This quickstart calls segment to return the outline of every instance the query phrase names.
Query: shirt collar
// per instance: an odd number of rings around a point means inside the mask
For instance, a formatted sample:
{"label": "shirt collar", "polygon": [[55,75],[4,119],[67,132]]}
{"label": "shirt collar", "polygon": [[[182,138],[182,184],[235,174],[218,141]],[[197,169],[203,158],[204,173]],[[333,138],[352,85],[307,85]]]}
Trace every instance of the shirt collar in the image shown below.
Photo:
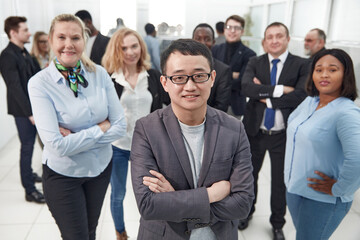
{"label": "shirt collar", "polygon": [[[53,59],[52,59],[48,67],[50,74],[52,80],[57,83],[57,82],[61,81],[64,84],[66,84],[66,79],[64,77],[56,67]],[[84,70],[84,66],[82,62],[80,60],[81,67],[80,74],[82,74],[87,80],[86,72]],[[78,92],[80,89],[81,88],[78,88]]]}
{"label": "shirt collar", "polygon": [[[288,56],[289,52],[287,49],[285,52],[280,55],[277,59],[280,59],[280,61],[283,65],[285,61]],[[269,63],[271,64],[273,59],[276,59],[270,54],[268,54]]]}
{"label": "shirt collar", "polygon": [[[116,82],[123,86],[124,86],[124,83],[126,80],[124,75],[122,69],[119,70],[115,72],[111,75],[111,78],[115,79]],[[138,80],[145,78],[147,78],[149,76],[148,72],[144,69],[139,73]]]}

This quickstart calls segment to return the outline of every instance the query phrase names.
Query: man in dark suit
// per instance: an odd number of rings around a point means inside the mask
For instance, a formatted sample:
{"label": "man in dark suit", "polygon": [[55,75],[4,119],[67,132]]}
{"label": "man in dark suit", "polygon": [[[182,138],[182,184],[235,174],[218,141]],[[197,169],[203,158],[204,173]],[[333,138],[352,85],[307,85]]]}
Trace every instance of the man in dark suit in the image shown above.
{"label": "man in dark suit", "polygon": [[[214,58],[213,59],[214,69],[216,72],[216,77],[214,85],[211,89],[210,97],[207,102],[210,106],[223,111],[226,112],[230,103],[231,86],[231,82],[232,78],[231,76],[232,72],[228,65],[225,64]],[[215,43],[214,36],[215,36],[213,28],[209,25],[205,23],[201,23],[195,27],[192,38],[197,41],[206,45],[210,50]]]}
{"label": "man in dark suit", "polygon": [[110,39],[109,37],[103,35],[97,30],[93,24],[92,19],[92,18],[89,12],[85,10],[79,10],[75,15],[81,19],[83,21],[89,32],[89,38],[87,41],[86,48],[86,52],[92,61],[99,65],[101,65],[101,61],[106,49],[108,43]]}
{"label": "man in dark suit", "polygon": [[193,239],[202,239],[213,240],[217,239],[238,240],[237,226],[239,218],[245,218],[249,212],[253,197],[253,180],[249,144],[242,123],[233,117],[223,112],[208,106],[207,102],[216,74],[212,67],[212,57],[209,49],[202,44],[190,39],[182,39],[173,42],[162,54],[161,61],[162,72],[161,81],[162,85],[171,98],[171,105],[164,109],[158,110],[137,121],[134,132],[130,159],[133,188],[141,216],[138,240],[155,240],[162,239],[166,240]]}
{"label": "man in dark suit", "polygon": [[35,180],[38,182],[42,180],[33,172],[31,165],[36,133],[36,129],[29,99],[27,87],[28,80],[36,73],[40,70],[40,65],[30,55],[24,47],[24,43],[29,43],[29,39],[31,35],[26,24],[27,19],[24,17],[19,17],[11,16],[6,19],[4,25],[5,31],[9,39],[9,44],[2,52],[0,58],[0,70],[7,87],[7,98],[8,114],[14,116],[17,129],[21,144],[20,157],[20,169],[21,181],[26,193],[24,198],[28,201],[33,201],[37,203],[45,203],[43,194],[35,188]]}
{"label": "man in dark suit", "polygon": [[[276,22],[271,24],[266,28],[264,36],[264,46],[267,51],[267,53],[258,57],[251,58],[247,66],[243,77],[242,86],[243,93],[250,99],[246,106],[246,110],[243,121],[249,138],[251,148],[253,168],[253,172],[255,184],[255,197],[257,194],[257,185],[258,175],[261,168],[266,150],[269,152],[271,163],[271,209],[272,213],[270,219],[273,229],[274,239],[284,239],[282,228],[285,223],[284,217],[286,209],[284,177],[283,173],[284,169],[284,160],[286,136],[286,125],[289,114],[298,106],[306,96],[304,87],[308,71],[306,60],[297,56],[292,55],[287,49],[290,38],[287,27],[283,23]],[[247,223],[255,209],[256,197],[254,203],[248,218],[240,222],[239,228],[243,229],[247,227]]]}
{"label": "man in dark suit", "polygon": [[311,59],[315,56],[315,54],[321,51],[325,50],[326,39],[326,35],[324,31],[318,28],[314,28],[308,32],[304,40],[304,45],[305,55],[310,56],[310,60]]}
{"label": "man in dark suit", "polygon": [[244,32],[245,20],[241,17],[237,15],[232,15],[226,20],[225,25],[224,34],[225,32],[226,43],[221,44],[213,46],[212,51],[213,57],[230,66],[232,73],[232,77],[231,98],[230,102],[232,111],[234,115],[239,116],[244,115],[246,100],[245,96],[241,93],[241,85],[242,77],[244,73],[246,66],[248,62],[251,57],[256,55],[254,51],[247,47],[243,45],[241,41],[241,37]]}

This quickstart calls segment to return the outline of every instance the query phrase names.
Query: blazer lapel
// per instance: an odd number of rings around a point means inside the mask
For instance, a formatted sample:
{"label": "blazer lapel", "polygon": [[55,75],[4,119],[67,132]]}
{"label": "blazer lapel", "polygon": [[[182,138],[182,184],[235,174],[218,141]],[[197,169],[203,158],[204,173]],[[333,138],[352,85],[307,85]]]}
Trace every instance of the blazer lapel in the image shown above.
{"label": "blazer lapel", "polygon": [[263,84],[270,85],[271,85],[270,74],[270,65],[269,61],[268,54],[264,54],[264,56],[261,60],[261,64],[260,62],[259,66],[262,70],[261,69],[262,73],[263,71],[264,77],[260,79],[263,80]]}
{"label": "blazer lapel", "polygon": [[194,181],[192,175],[191,167],[190,162],[184,142],[181,132],[180,126],[176,117],[172,110],[171,105],[164,110],[164,114],[163,121],[167,132],[174,150],[175,150],[178,159],[182,167],[183,172],[184,172],[189,185],[193,190],[194,187]]}
{"label": "blazer lapel", "polygon": [[218,120],[216,113],[213,109],[208,106],[207,110],[205,127],[204,142],[204,150],[202,164],[200,174],[198,181],[198,187],[202,186],[207,175],[211,164],[212,162],[218,136],[219,127]]}
{"label": "blazer lapel", "polygon": [[283,66],[283,68],[279,77],[278,84],[284,84],[285,80],[286,80],[286,76],[290,75],[288,73],[292,68],[290,66],[292,62],[291,60],[292,56],[290,53],[289,53],[287,57]]}

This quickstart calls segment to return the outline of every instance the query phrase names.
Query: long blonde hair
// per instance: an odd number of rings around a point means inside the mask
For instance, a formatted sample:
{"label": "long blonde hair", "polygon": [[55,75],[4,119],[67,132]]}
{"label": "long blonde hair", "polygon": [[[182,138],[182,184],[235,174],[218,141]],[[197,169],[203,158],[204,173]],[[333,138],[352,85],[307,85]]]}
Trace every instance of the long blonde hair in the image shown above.
{"label": "long blonde hair", "polygon": [[[87,37],[86,28],[84,24],[81,19],[72,14],[63,14],[56,16],[52,21],[50,28],[49,35],[50,41],[52,40],[54,31],[55,25],[60,22],[73,22],[79,25],[82,31],[82,36],[85,44]],[[95,72],[96,68],[95,63],[91,61],[89,57],[83,52],[80,59],[87,70],[91,72]]]}
{"label": "long blonde hair", "polygon": [[108,44],[104,55],[102,59],[102,64],[108,73],[113,73],[121,69],[123,69],[124,65],[124,54],[122,48],[122,44],[125,37],[129,35],[134,35],[138,39],[141,50],[141,55],[139,60],[137,64],[137,69],[139,73],[143,69],[147,70],[151,68],[150,57],[147,52],[147,48],[145,43],[141,36],[135,31],[131,29],[127,28],[122,28],[117,30],[111,38]]}

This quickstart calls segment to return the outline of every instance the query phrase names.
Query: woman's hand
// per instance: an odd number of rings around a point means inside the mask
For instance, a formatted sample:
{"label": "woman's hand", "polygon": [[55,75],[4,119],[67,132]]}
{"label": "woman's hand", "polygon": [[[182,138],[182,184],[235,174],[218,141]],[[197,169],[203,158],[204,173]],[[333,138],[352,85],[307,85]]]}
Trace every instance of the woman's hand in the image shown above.
{"label": "woman's hand", "polygon": [[102,131],[103,132],[105,133],[111,126],[111,125],[108,119],[107,119],[102,122],[98,123],[98,125]]}
{"label": "woman's hand", "polygon": [[65,128],[59,127],[60,132],[63,137],[65,137],[69,135],[70,133],[71,135],[71,131],[70,130]]}
{"label": "woman's hand", "polygon": [[309,183],[308,186],[317,191],[327,194],[332,195],[332,186],[338,181],[336,180],[331,178],[325,174],[321,172],[317,171],[315,171],[315,174],[319,175],[322,179],[312,178],[307,178],[308,182],[309,181],[314,183]]}
{"label": "woman's hand", "polygon": [[158,171],[151,170],[149,171],[151,175],[156,176],[154,177],[146,177],[148,176],[143,177],[143,183],[146,187],[147,185],[151,191],[156,193],[165,192],[170,192],[175,191],[171,184],[170,184],[162,174],[157,172]]}

